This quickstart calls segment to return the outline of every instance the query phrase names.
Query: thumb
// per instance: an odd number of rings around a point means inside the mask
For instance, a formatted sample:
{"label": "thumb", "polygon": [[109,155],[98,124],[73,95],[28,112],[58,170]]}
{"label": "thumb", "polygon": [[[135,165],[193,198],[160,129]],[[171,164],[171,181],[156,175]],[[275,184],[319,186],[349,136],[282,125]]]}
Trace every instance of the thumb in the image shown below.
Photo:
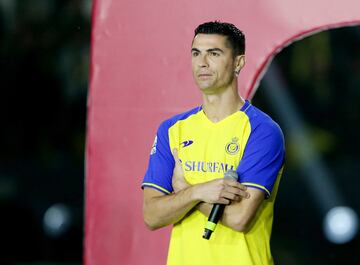
{"label": "thumb", "polygon": [[173,157],[175,161],[176,164],[180,164],[179,163],[181,164],[181,160],[179,159],[178,152],[177,148],[174,148],[172,151]]}

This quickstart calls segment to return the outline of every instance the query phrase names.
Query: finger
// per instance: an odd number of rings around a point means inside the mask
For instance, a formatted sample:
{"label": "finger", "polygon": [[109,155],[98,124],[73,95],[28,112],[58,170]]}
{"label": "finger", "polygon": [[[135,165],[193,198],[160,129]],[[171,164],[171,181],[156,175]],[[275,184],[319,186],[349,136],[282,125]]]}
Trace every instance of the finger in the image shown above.
{"label": "finger", "polygon": [[241,191],[238,195],[239,196],[242,198],[246,198],[246,199],[250,198],[250,193],[249,193],[245,191]]}
{"label": "finger", "polygon": [[242,197],[247,197],[248,192],[245,191],[247,190],[243,190],[238,187],[227,186],[224,190],[225,190],[231,193],[238,195]]}
{"label": "finger", "polygon": [[223,204],[227,205],[230,204],[230,200],[225,198],[221,198],[216,202],[215,203]]}
{"label": "finger", "polygon": [[227,191],[223,191],[221,194],[222,197],[224,198],[232,201],[236,199],[237,198],[237,194]]}
{"label": "finger", "polygon": [[241,190],[246,191],[247,189],[247,187],[246,186],[239,183],[238,181],[226,179],[225,182],[226,185],[237,188]]}
{"label": "finger", "polygon": [[231,197],[229,197],[229,199],[236,200],[238,200],[242,198],[249,198],[250,196],[251,195],[247,192],[238,188],[239,187],[229,187],[229,186],[224,190],[227,192],[234,195]]}
{"label": "finger", "polygon": [[237,197],[233,200],[236,202],[240,202],[242,199],[242,197],[238,195],[235,196]]}
{"label": "finger", "polygon": [[247,189],[247,186],[243,185],[239,183],[238,184],[238,188],[244,191],[248,190]]}
{"label": "finger", "polygon": [[181,165],[181,160],[179,159],[178,152],[177,148],[174,148],[172,151],[173,157],[175,161],[175,163],[179,164],[180,163]]}

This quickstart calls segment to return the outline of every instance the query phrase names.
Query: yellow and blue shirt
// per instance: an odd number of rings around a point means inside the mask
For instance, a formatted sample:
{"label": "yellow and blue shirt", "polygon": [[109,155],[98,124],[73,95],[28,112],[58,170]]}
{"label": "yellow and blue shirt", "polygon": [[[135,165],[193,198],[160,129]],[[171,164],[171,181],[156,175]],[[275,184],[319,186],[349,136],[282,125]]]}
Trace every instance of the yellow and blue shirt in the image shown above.
{"label": "yellow and blue shirt", "polygon": [[219,223],[210,240],[203,239],[202,234],[208,218],[199,211],[193,209],[179,222],[174,224],[171,237],[167,265],[216,265],[220,264],[233,265],[264,265],[273,264],[270,248],[270,239],[273,217],[273,207],[284,162],[285,151],[283,135],[278,125],[267,115],[246,101],[242,108],[219,122],[213,123],[206,116],[201,107],[196,108],[168,119],[161,124],[158,130],[151,152],[149,164],[142,186],[156,189],[166,194],[172,194],[172,175],[175,164],[171,150],[176,147],[183,166],[186,181],[192,185],[223,177],[225,172],[230,169],[236,170],[240,182],[244,185],[262,190],[266,199],[259,208],[248,232],[237,232]]}

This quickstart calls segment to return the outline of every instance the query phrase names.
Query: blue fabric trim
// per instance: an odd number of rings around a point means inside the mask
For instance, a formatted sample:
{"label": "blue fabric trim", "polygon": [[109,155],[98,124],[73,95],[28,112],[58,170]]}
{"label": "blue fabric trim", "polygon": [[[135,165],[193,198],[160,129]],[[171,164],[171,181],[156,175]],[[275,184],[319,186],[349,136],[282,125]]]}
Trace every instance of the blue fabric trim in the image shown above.
{"label": "blue fabric trim", "polygon": [[249,119],[251,130],[249,138],[246,144],[243,156],[237,168],[237,172],[239,175],[239,181],[257,184],[266,188],[271,193],[279,172],[284,163],[285,153],[284,138],[280,127],[266,114],[249,103],[247,107],[244,103],[244,110]]}
{"label": "blue fabric trim", "polygon": [[159,187],[155,187],[159,185],[157,185],[156,186],[148,184],[142,184],[141,188],[144,189],[145,187],[154,189],[159,191],[167,195],[171,194],[172,193],[163,188],[161,187],[160,189],[160,185]]}
{"label": "blue fabric trim", "polygon": [[174,116],[162,122],[157,132],[157,142],[156,147],[154,153],[150,156],[148,168],[144,177],[143,183],[152,183],[169,191],[169,193],[173,192],[172,181],[173,167],[174,169],[175,163],[170,149],[169,136],[168,131],[177,121],[185,119],[194,114],[198,113],[201,109],[201,107],[197,107],[190,110],[180,114]]}

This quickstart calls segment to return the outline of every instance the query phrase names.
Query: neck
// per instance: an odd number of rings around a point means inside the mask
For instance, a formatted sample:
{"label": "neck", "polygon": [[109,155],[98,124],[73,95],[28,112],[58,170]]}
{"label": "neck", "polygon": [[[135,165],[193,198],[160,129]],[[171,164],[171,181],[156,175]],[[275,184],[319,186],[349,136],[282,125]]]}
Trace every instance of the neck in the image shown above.
{"label": "neck", "polygon": [[229,89],[221,92],[221,93],[209,95],[203,94],[203,109],[205,113],[209,120],[213,122],[218,122],[222,120],[228,116],[240,110],[244,103],[244,100],[239,96],[237,88],[235,89]]}

